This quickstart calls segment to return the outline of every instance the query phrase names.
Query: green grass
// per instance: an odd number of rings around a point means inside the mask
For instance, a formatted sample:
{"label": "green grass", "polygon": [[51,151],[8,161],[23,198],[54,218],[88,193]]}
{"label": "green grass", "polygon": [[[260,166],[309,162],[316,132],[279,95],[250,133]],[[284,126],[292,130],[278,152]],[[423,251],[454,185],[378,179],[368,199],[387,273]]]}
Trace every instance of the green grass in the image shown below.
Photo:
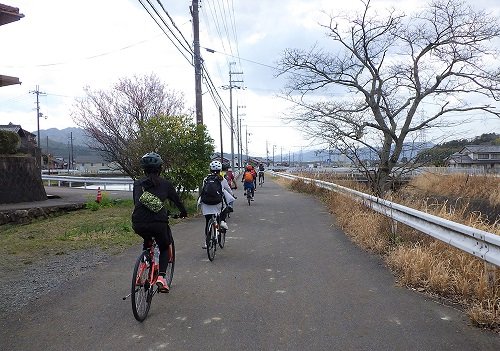
{"label": "green grass", "polygon": [[[71,212],[55,217],[36,220],[28,224],[6,225],[0,226],[0,265],[4,266],[18,263],[31,264],[47,256],[62,255],[69,251],[91,248],[99,248],[114,253],[118,253],[131,246],[139,243],[143,240],[132,230],[131,217],[133,209],[133,200],[126,200],[115,202],[104,199],[101,204],[97,204],[93,201],[89,201],[86,209]],[[195,199],[189,199],[184,202],[188,209],[188,213],[194,213],[196,209]],[[177,220],[171,220],[171,225],[175,224]],[[176,209],[172,213],[179,213]]]}

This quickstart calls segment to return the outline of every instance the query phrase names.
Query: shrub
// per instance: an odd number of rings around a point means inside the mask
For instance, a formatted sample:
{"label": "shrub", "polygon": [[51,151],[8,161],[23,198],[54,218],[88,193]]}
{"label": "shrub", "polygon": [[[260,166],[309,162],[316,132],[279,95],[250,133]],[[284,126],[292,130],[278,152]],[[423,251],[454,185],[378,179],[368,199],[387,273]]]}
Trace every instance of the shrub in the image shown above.
{"label": "shrub", "polygon": [[0,154],[15,154],[20,145],[20,138],[16,133],[8,131],[0,130]]}

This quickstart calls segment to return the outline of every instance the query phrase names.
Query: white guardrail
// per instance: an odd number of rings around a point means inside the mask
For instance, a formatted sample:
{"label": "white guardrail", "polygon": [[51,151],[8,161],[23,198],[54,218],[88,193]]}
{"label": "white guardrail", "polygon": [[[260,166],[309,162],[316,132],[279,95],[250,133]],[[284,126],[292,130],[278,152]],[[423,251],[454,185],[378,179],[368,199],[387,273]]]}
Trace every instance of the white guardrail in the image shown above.
{"label": "white guardrail", "polygon": [[273,175],[291,179],[301,179],[307,183],[313,183],[319,187],[345,194],[358,201],[360,201],[366,206],[394,220],[409,226],[448,244],[471,254],[487,262],[500,267],[500,236],[495,234],[477,229],[451,221],[370,195],[335,184],[319,180],[297,176],[287,173],[272,172]]}
{"label": "white guardrail", "polygon": [[[89,184],[103,186],[103,190],[107,190],[107,185],[121,185],[127,187],[128,185],[128,192],[133,190],[134,179],[123,177],[90,177],[72,176],[52,175],[42,174],[41,176],[43,181],[48,181],[48,186],[52,186],[52,182],[57,182],[57,186],[61,186],[61,182],[65,182],[68,183],[69,187],[72,187],[73,183],[83,184],[83,188],[86,189]],[[236,178],[241,174],[238,170],[234,172]]]}
{"label": "white guardrail", "polygon": [[107,190],[106,185],[118,185],[128,186],[128,191],[132,191],[134,180],[130,178],[120,177],[91,177],[69,176],[62,176],[50,175],[42,174],[42,180],[48,182],[48,186],[52,186],[52,182],[57,182],[57,186],[61,186],[61,182],[68,182],[71,188],[73,183],[82,183],[85,190],[89,184],[101,185],[103,186],[103,190]]}

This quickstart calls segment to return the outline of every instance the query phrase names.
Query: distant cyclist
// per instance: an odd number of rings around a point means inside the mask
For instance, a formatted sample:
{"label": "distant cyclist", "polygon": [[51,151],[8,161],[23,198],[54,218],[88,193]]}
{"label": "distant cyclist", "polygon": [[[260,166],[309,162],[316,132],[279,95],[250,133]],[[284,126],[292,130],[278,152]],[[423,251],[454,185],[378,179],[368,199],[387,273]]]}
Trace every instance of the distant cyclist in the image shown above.
{"label": "distant cyclist", "polygon": [[233,172],[231,168],[228,168],[228,169],[225,176],[231,189],[237,189],[237,186],[235,177]]}
{"label": "distant cyclist", "polygon": [[258,176],[259,184],[263,184],[264,182],[264,173],[265,169],[263,163],[260,163],[259,165],[258,172]]}
{"label": "distant cyclist", "polygon": [[[222,165],[220,161],[212,161],[209,166],[211,173],[204,179],[201,194],[198,203],[201,208],[201,212],[205,216],[206,220],[205,233],[207,229],[209,221],[214,214],[219,214],[220,218],[220,225],[225,231],[229,228],[225,221],[228,213],[232,211],[232,204],[235,199],[226,179],[221,175]],[[206,248],[206,241],[204,241],[202,248]]]}
{"label": "distant cyclist", "polygon": [[245,170],[242,176],[242,180],[244,187],[245,194],[246,196],[249,191],[251,194],[252,200],[253,202],[254,197],[255,183],[255,179],[254,175],[255,171],[254,171],[252,166],[251,165],[247,165]]}
{"label": "distant cyclist", "polygon": [[[134,231],[144,239],[143,249],[147,249],[151,244],[153,236],[159,248],[159,275],[157,280],[157,284],[161,292],[169,292],[169,288],[165,279],[166,270],[169,257],[170,246],[172,242],[172,234],[168,222],[168,214],[163,204],[167,199],[172,201],[179,210],[181,217],[187,217],[187,212],[174,187],[169,181],[160,177],[163,161],[157,153],[151,152],[146,154],[141,158],[140,163],[145,175],[145,177],[135,181],[133,189],[134,209],[132,215],[132,226]],[[146,191],[146,196],[142,196]]]}
{"label": "distant cyclist", "polygon": [[249,164],[251,171],[252,174],[254,178],[253,180],[254,186],[254,191],[256,191],[257,183],[257,173],[254,167],[252,166],[254,165]]}

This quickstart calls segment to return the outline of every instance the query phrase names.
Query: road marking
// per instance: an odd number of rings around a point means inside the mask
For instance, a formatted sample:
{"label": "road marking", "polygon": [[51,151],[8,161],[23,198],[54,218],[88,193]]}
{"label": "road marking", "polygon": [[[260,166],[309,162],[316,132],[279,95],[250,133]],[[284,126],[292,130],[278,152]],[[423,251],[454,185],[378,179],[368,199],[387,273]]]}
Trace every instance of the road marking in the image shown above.
{"label": "road marking", "polygon": [[274,292],[282,294],[286,293],[286,290],[277,290]]}

